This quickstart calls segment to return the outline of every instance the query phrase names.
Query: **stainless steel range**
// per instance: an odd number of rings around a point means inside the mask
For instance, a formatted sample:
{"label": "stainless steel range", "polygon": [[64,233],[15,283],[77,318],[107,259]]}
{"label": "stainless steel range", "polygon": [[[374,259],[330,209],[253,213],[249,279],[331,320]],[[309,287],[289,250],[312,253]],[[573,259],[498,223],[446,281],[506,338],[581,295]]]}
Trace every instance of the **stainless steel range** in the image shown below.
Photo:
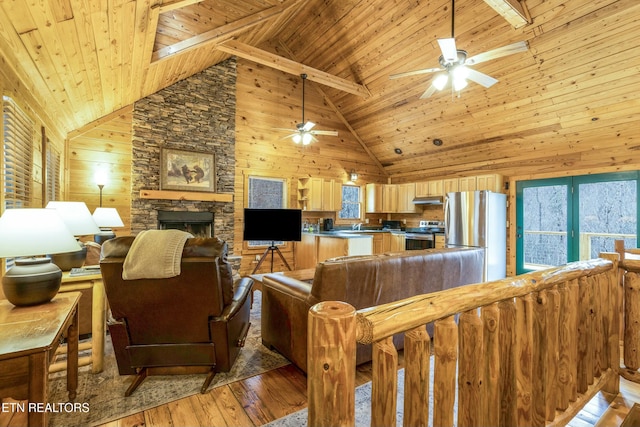
{"label": "stainless steel range", "polygon": [[405,250],[414,250],[434,248],[435,246],[435,234],[444,233],[444,221],[437,221],[421,220],[418,228],[406,228],[406,237]]}

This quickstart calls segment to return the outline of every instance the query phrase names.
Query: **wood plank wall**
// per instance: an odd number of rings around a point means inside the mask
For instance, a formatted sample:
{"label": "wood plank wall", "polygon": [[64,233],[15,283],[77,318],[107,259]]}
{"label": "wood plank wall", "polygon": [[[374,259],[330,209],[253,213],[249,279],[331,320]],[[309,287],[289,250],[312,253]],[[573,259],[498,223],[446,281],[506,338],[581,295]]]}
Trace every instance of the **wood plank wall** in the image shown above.
{"label": "wood plank wall", "polygon": [[116,235],[129,235],[131,231],[131,221],[130,217],[131,207],[132,115],[133,107],[129,106],[113,113],[70,133],[68,137],[67,150],[67,171],[65,183],[67,198],[64,200],[75,201],[84,201],[92,213],[100,204],[100,195],[99,188],[96,183],[96,173],[102,172],[106,179],[102,194],[102,206],[116,208],[125,226],[113,230]]}
{"label": "wood plank wall", "polygon": [[[344,183],[348,181],[351,170],[355,170],[360,176],[358,184],[369,182],[387,182],[383,174],[330,107],[323,100],[316,84],[307,80],[305,84],[305,121],[309,120],[315,123],[318,130],[338,130],[339,136],[318,136],[318,141],[306,147],[295,145],[287,136],[289,132],[276,130],[276,128],[295,129],[295,124],[302,121],[302,79],[298,76],[283,73],[239,58],[237,64],[236,135],[236,162],[234,204],[236,218],[234,236],[237,248],[241,248],[243,224],[243,209],[246,205],[245,192],[245,183],[249,175],[285,178],[289,181],[288,199],[290,208],[297,207],[296,191],[298,177],[317,177],[337,180]],[[243,257],[241,272],[251,272],[256,264],[255,256],[261,254],[263,250],[249,250],[245,247],[242,252]],[[335,218],[335,212],[306,212],[302,216],[311,221],[328,217]],[[288,263],[293,266],[293,256],[290,247],[282,250]],[[276,256],[273,271],[286,269]],[[269,266],[266,262],[259,272],[269,272]]]}

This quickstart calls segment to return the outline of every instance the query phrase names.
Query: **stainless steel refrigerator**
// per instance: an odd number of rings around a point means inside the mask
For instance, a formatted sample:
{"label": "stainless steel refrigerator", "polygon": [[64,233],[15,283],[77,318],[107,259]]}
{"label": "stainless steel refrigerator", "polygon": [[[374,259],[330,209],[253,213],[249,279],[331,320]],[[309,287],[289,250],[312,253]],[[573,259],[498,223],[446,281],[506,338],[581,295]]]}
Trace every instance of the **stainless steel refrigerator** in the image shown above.
{"label": "stainless steel refrigerator", "polygon": [[496,193],[488,191],[448,192],[445,204],[445,241],[447,247],[479,247],[485,249],[485,258],[484,281],[490,281],[506,278],[506,194]]}

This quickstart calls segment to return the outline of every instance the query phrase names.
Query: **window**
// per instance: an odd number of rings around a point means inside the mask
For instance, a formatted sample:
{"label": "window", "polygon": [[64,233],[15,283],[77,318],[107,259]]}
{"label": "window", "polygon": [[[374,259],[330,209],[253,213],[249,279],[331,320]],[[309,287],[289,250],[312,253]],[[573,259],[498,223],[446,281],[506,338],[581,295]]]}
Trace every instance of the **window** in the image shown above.
{"label": "window", "polygon": [[51,143],[47,138],[46,151],[46,170],[45,174],[46,184],[46,202],[59,200],[60,194],[60,172],[61,158],[60,153],[53,148]]}
{"label": "window", "polygon": [[[270,178],[266,177],[248,176],[247,208],[275,209],[286,208],[286,196],[287,180],[282,178]],[[258,247],[271,246],[271,241],[249,241],[247,243],[249,248]],[[274,242],[275,245],[283,245],[285,242]],[[264,226],[270,226],[268,223]]]}
{"label": "window", "polygon": [[3,179],[4,209],[26,207],[30,206],[31,194],[31,181],[34,133],[34,124],[31,120],[15,103],[11,98],[3,97],[4,146],[3,151]]}
{"label": "window", "polygon": [[361,190],[360,186],[346,185],[342,185],[342,208],[338,214],[338,219],[353,219],[360,220],[362,215]]}
{"label": "window", "polygon": [[625,247],[637,247],[638,224],[637,217],[639,200],[638,196],[640,176],[638,172],[603,174],[518,182],[516,202],[516,274],[563,264],[568,262],[595,258],[602,252],[614,252],[614,240],[625,240]]}

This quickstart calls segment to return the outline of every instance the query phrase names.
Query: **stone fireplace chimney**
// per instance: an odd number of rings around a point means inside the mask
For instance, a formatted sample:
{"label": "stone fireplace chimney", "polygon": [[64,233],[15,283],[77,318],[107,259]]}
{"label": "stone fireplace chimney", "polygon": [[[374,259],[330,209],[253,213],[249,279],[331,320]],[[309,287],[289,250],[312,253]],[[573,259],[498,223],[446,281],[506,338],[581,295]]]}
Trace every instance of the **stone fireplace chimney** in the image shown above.
{"label": "stone fireplace chimney", "polygon": [[220,193],[233,193],[235,172],[235,102],[236,60],[231,58],[136,102],[134,106],[132,141],[133,151],[131,208],[132,233],[136,234],[143,230],[158,228],[160,211],[211,215],[211,234],[227,242],[230,254],[234,251],[234,207],[232,202],[195,201],[175,199],[148,199],[140,197],[140,190],[160,190],[160,176],[161,148],[167,148],[214,153],[216,162],[216,191]]}

